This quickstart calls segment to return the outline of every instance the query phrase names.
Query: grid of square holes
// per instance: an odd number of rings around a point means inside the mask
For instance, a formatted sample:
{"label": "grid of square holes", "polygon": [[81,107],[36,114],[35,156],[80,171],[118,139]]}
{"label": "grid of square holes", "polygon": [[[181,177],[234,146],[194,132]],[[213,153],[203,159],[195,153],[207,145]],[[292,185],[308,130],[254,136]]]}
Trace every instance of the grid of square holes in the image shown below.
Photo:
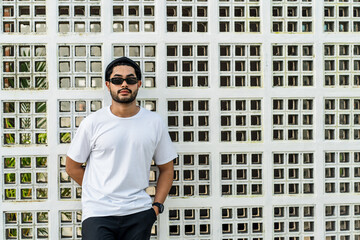
{"label": "grid of square holes", "polygon": [[2,23],[0,27],[3,33],[19,33],[23,34],[32,33],[42,33],[46,32],[46,5],[44,0],[29,0],[26,2],[19,0],[3,0],[2,15],[1,21]]}
{"label": "grid of square holes", "polygon": [[219,48],[220,52],[220,87],[262,87],[261,58],[262,57],[261,50],[261,45],[259,44],[244,45],[234,44],[229,45],[221,44]]}
{"label": "grid of square holes", "polygon": [[262,153],[221,153],[221,192],[222,196],[258,196],[263,194],[263,164],[262,166],[263,157]]}
{"label": "grid of square holes", "polygon": [[344,193],[360,193],[360,169],[359,165],[360,161],[360,152],[332,152],[328,151],[330,152],[325,152],[325,193],[337,193],[335,194]]}
{"label": "grid of square holes", "polygon": [[210,239],[212,234],[211,227],[211,208],[177,208],[175,209],[169,209],[169,228],[168,239]]}
{"label": "grid of square holes", "polygon": [[171,138],[173,142],[209,142],[210,138],[209,134],[210,128],[209,117],[210,119],[209,106],[209,100],[201,99],[183,99],[179,100],[167,99],[168,117],[168,121],[169,133]]}
{"label": "grid of square holes", "polygon": [[262,99],[224,99],[220,101],[221,135],[221,142],[258,142],[262,141],[263,137],[262,128]]}
{"label": "grid of square holes", "polygon": [[49,215],[47,211],[26,211],[22,212],[12,211],[7,212],[3,212],[4,221],[4,225],[5,239],[51,239],[49,232],[49,225],[48,227],[49,219]]}
{"label": "grid of square holes", "polygon": [[192,1],[186,0],[166,0],[167,32],[208,32],[208,0],[196,0]]}
{"label": "grid of square holes", "polygon": [[12,201],[10,200],[21,201],[35,200],[39,201],[48,199],[48,183],[47,160],[47,156],[2,156],[3,176],[3,185],[2,183],[3,195],[4,201]]}
{"label": "grid of square holes", "polygon": [[[263,141],[264,102],[262,97],[233,97],[231,91],[236,87],[244,89],[266,87],[263,79],[269,79],[275,89],[271,94],[272,140],[313,140],[317,136],[330,140],[342,141],[342,145],[360,138],[360,99],[342,94],[341,89],[360,87],[360,45],[355,42],[339,43],[330,39],[319,45],[300,37],[287,44],[276,44],[274,33],[313,33],[315,23],[319,23],[325,32],[350,35],[360,30],[360,0],[325,0],[320,4],[311,0],[271,0],[267,9],[261,7],[265,1],[253,0],[167,0],[160,16],[155,13],[155,0],[112,0],[108,9],[97,0],[59,0],[54,2],[41,0],[2,0],[1,4],[0,32],[12,38],[0,44],[0,79],[3,92],[0,107],[1,145],[6,147],[6,154],[1,156],[3,226],[1,232],[4,239],[50,239],[49,230],[64,239],[81,239],[81,211],[75,208],[54,210],[59,224],[53,230],[48,227],[47,208],[29,202],[43,202],[51,199],[48,157],[41,155],[15,155],[16,151],[41,145],[42,150],[47,143],[48,125],[53,129],[58,143],[69,143],[83,118],[102,107],[102,99],[61,98],[52,103],[57,104],[56,129],[50,126],[48,116],[50,102],[37,98],[34,90],[48,90],[48,60],[55,55],[58,71],[55,80],[59,89],[94,90],[103,91],[103,63],[105,42],[110,43],[110,58],[129,56],[139,64],[144,73],[143,88],[154,88],[145,91],[146,98],[138,98],[138,104],[152,111],[162,111],[164,105],[172,140],[181,144],[189,142],[193,147],[200,142],[219,142],[231,147],[231,143]],[[315,152],[286,152],[280,149],[271,153],[272,190],[264,190],[263,152],[243,152],[232,149],[222,149],[217,158],[221,161],[217,179],[212,179],[211,152],[196,152],[183,149],[175,163],[175,178],[169,201],[191,196],[185,207],[170,209],[159,236],[168,235],[168,239],[206,239],[259,240],[265,238],[263,222],[272,222],[262,217],[261,197],[269,192],[278,200],[285,199],[281,206],[274,205],[273,228],[266,237],[279,240],[314,239],[314,206],[298,204],[300,195],[311,197],[314,192],[315,179],[319,178],[314,161]],[[326,197],[333,197],[337,194],[345,198],[360,192],[360,153],[355,151],[324,151],[323,168],[318,169],[324,177],[322,191]],[[50,13],[45,9],[54,9],[54,27],[61,37],[70,38],[81,33],[100,33],[108,19],[111,26],[107,29],[115,34],[152,34],[164,27],[170,37],[182,32],[195,37],[187,43],[174,42],[170,38],[158,44],[156,38],[115,44],[99,35],[99,42],[82,44],[77,42],[57,41],[55,52],[49,53],[47,35],[36,44],[35,37],[47,32],[46,16]],[[318,233],[328,240],[360,240],[360,204],[346,203],[319,204],[324,213],[320,220],[325,234]],[[335,91],[321,100],[325,125],[321,134],[315,135],[315,98],[298,95],[286,98],[274,95],[283,88],[315,87],[314,53],[318,46],[323,53],[324,86]],[[210,196],[221,198],[255,198],[259,205],[248,206],[222,205],[222,225],[212,229],[211,206],[199,208],[191,206],[197,198]],[[56,154],[56,201],[70,200],[76,205],[81,197],[81,188],[65,173],[65,155]],[[214,118],[221,127],[211,134],[218,139],[210,139],[210,120],[209,100],[200,96],[194,99],[186,89],[205,89],[221,87],[217,102],[220,118]],[[253,42],[237,43],[218,35],[224,33],[264,33],[274,38]],[[165,71],[167,92],[185,91],[182,99],[175,95],[165,100],[155,97],[153,90],[161,85],[155,73]],[[155,184],[159,173],[153,162],[150,174],[150,186],[145,190],[153,197],[156,190]],[[210,26],[215,32],[215,45],[202,41],[199,33],[211,33]],[[263,13],[269,13],[273,33],[263,30]],[[210,52],[213,47],[218,55],[214,63],[219,69],[210,69]],[[34,210],[26,211],[11,208],[15,202]],[[159,224],[154,224],[152,238],[158,238]],[[315,2],[319,7],[320,19],[315,19]],[[272,62],[269,66],[261,64],[265,56]],[[289,204],[286,198],[292,194],[296,203]],[[113,15],[105,19],[102,13],[110,11]],[[16,100],[21,92],[30,96]],[[264,76],[267,68],[273,72],[270,76]],[[14,98],[6,99],[15,90],[27,90],[14,92]],[[216,78],[211,87],[210,75]],[[210,10],[216,18],[210,20]],[[49,90],[50,95],[58,89]],[[270,50],[269,55],[263,50]]]}
{"label": "grid of square holes", "polygon": [[139,0],[135,1],[131,0],[113,0],[113,32],[155,32],[155,4],[154,0]]}
{"label": "grid of square holes", "polygon": [[312,0],[272,0],[272,32],[313,32],[313,4]]}
{"label": "grid of square holes", "polygon": [[286,194],[314,194],[314,153],[298,153],[278,152],[273,154],[273,192],[275,195]]}
{"label": "grid of square holes", "polygon": [[324,44],[324,59],[325,77],[325,81],[324,85],[333,87],[335,86],[340,87],[360,87],[360,45],[346,44]]}
{"label": "grid of square holes", "polygon": [[58,111],[59,117],[58,121],[59,143],[70,143],[72,138],[74,137],[75,133],[81,122],[85,117],[91,113],[101,109],[103,104],[101,99],[97,100],[93,99],[93,100],[58,100],[59,107]]}
{"label": "grid of square holes", "polygon": [[47,89],[48,85],[46,59],[46,45],[22,44],[0,44],[0,54],[2,57],[0,60],[0,67],[1,89]]}
{"label": "grid of square holes", "polygon": [[324,108],[325,118],[325,140],[356,140],[360,139],[360,99],[354,98],[325,98],[325,104]]}
{"label": "grid of square holes", "polygon": [[59,44],[58,47],[58,80],[59,88],[71,88],[75,89],[96,88],[102,88],[103,84],[102,75],[102,44],[74,44],[70,45],[66,44]]}
{"label": "grid of square holes", "polygon": [[324,0],[324,32],[360,32],[360,21],[359,19],[360,15],[360,11],[359,0]]}
{"label": "grid of square holes", "polygon": [[281,99],[272,99],[273,119],[273,140],[313,140],[314,136],[314,130],[313,121],[314,117],[313,104],[313,99],[299,98],[285,98]]}
{"label": "grid of square holes", "polygon": [[208,53],[208,45],[200,45],[193,44],[189,45],[167,45],[167,87],[209,87],[209,77],[208,60],[209,62]]}
{"label": "grid of square holes", "polygon": [[277,206],[273,207],[273,240],[292,240],[296,239],[313,240],[315,239],[314,235],[315,227],[315,206],[309,205],[299,205],[293,206]]}
{"label": "grid of square holes", "polygon": [[47,144],[47,105],[45,101],[2,101],[1,131],[3,136],[3,140],[2,145],[19,145],[42,144]]}
{"label": "grid of square holes", "polygon": [[218,8],[219,18],[219,32],[250,32],[259,33],[261,30],[260,7],[260,0],[219,0]]}
{"label": "grid of square holes", "polygon": [[124,56],[128,56],[136,62],[140,67],[142,71],[142,75],[143,87],[148,88],[155,88],[156,86],[156,44],[151,44],[141,45],[133,44],[121,45],[117,44],[113,46],[113,57],[116,58]]}
{"label": "grid of square holes", "polygon": [[81,186],[80,186],[72,179],[70,177],[67,173],[65,169],[66,167],[66,155],[59,155],[58,160],[59,160],[58,165],[59,163],[58,174],[59,172],[58,180],[59,188],[58,186],[59,192],[59,199],[62,200],[66,200],[70,199],[73,200],[77,200],[81,199],[81,195],[82,191]]}
{"label": "grid of square holes", "polygon": [[289,45],[285,45],[275,44],[272,46],[273,54],[273,62],[272,60],[273,68],[273,87],[295,87],[310,86],[314,86],[314,62],[313,45],[305,44]]}
{"label": "grid of square holes", "polygon": [[210,185],[211,179],[210,154],[206,153],[180,153],[178,158],[174,162],[174,180],[173,185],[168,196],[177,197],[204,196],[211,196],[211,190]]}
{"label": "grid of square holes", "polygon": [[69,211],[68,210],[64,211],[60,211],[60,239],[67,239],[82,240],[81,225],[82,212],[78,210],[73,211]]}
{"label": "grid of square holes", "polygon": [[80,33],[92,33],[101,32],[101,5],[100,0],[81,0],[83,1],[75,0],[58,0],[58,33],[67,33],[71,32]]}
{"label": "grid of square holes", "polygon": [[254,206],[250,207],[226,207],[222,208],[222,240],[236,240],[240,239],[245,240],[257,240],[264,239],[263,207]]}
{"label": "grid of square holes", "polygon": [[326,240],[360,240],[360,204],[349,204],[345,203],[343,204],[334,204],[325,206],[325,232]]}
{"label": "grid of square holes", "polygon": [[156,112],[157,110],[157,99],[147,99],[137,98],[137,105],[141,106],[146,109],[150,111],[152,111]]}

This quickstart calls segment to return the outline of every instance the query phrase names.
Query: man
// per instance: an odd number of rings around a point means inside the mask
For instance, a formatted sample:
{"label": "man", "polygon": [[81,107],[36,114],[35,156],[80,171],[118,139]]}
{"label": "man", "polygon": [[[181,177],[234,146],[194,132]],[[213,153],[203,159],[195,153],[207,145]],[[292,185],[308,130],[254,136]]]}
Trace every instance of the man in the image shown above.
{"label": "man", "polygon": [[[85,118],[78,129],[67,154],[66,170],[70,177],[82,186],[82,228],[83,240],[145,240],[150,238],[151,228],[157,217],[163,210],[163,204],[171,187],[173,179],[173,161],[177,156],[170,139],[166,126],[158,115],[136,105],[136,97],[141,84],[141,72],[139,66],[129,58],[124,57],[113,60],[107,67],[105,73],[106,85],[112,97],[112,106],[105,107]],[[160,171],[153,205],[150,197],[145,191],[149,183],[150,167],[153,158]],[[81,167],[86,161],[86,168]]]}

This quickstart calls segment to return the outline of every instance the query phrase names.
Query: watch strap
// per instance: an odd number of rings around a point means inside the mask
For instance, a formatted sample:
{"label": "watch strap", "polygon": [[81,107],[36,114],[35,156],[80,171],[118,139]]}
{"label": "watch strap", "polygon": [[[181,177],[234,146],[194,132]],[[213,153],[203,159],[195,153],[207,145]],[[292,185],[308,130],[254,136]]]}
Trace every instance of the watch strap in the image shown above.
{"label": "watch strap", "polygon": [[155,202],[151,205],[153,206],[157,206],[159,210],[159,213],[162,213],[164,210],[164,205],[158,202]]}

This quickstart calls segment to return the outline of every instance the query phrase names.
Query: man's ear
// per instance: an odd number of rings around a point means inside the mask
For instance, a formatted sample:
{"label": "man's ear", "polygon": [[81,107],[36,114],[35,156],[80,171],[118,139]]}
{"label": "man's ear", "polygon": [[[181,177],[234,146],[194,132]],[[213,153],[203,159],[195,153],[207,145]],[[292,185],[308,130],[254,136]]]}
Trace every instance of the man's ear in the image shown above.
{"label": "man's ear", "polygon": [[140,88],[142,84],[142,81],[140,79],[137,84],[138,84],[138,88]]}
{"label": "man's ear", "polygon": [[108,90],[110,90],[110,82],[109,81],[105,81],[106,87],[107,85]]}

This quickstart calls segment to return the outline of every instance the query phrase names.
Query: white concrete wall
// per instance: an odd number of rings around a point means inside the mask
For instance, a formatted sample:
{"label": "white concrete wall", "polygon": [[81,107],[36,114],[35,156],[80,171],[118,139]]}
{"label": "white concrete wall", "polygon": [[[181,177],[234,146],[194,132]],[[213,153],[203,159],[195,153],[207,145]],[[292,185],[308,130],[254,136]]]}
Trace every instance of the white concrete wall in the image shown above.
{"label": "white concrete wall", "polygon": [[[165,204],[165,210],[154,226],[152,239],[288,239],[360,240],[360,156],[358,144],[360,127],[360,49],[359,38],[360,2],[356,0],[313,1],[309,0],[175,0],[171,1],[137,0],[75,0],[39,1],[2,0],[0,4],[0,99],[1,167],[0,238],[7,239],[80,239],[81,190],[65,173],[63,160],[72,137],[83,117],[111,103],[102,79],[106,65],[114,58],[125,55],[138,61],[144,73],[144,83],[139,95],[139,104],[158,112],[168,122],[169,130],[180,155],[176,162],[174,186]],[[156,168],[152,166],[151,185],[147,192],[153,194]]]}

